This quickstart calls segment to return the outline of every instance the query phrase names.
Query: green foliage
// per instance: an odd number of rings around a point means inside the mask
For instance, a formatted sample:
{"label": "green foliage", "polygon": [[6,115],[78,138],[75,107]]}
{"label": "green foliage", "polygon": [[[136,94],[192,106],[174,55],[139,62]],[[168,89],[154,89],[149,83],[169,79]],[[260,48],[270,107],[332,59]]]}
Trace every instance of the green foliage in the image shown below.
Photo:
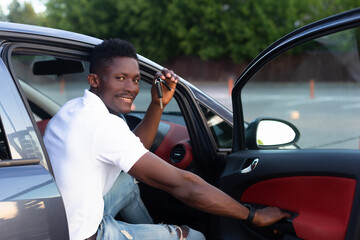
{"label": "green foliage", "polygon": [[139,53],[157,61],[162,61],[171,59],[181,55],[197,56],[203,59],[215,59],[225,57],[231,57],[233,61],[238,62],[250,60],[266,47],[280,37],[299,27],[322,18],[359,6],[360,0],[223,0],[120,0],[76,0],[47,0],[47,26],[79,32],[101,38],[112,38],[119,37],[133,42]]}
{"label": "green foliage", "polygon": [[6,19],[6,16],[1,8],[0,9],[0,21],[6,21],[7,17]]}
{"label": "green foliage", "polygon": [[31,4],[27,2],[23,3],[25,4],[20,4],[17,0],[13,0],[10,4],[8,8],[9,12],[7,16],[2,20],[6,21],[20,23],[30,24],[35,25],[42,25],[44,22],[44,17],[36,14]]}

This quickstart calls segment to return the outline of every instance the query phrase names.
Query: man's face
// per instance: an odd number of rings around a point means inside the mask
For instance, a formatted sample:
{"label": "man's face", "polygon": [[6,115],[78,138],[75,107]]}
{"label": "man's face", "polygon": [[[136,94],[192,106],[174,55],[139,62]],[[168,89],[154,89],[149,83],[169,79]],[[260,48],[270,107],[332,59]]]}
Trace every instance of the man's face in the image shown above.
{"label": "man's face", "polygon": [[132,103],[139,92],[139,82],[141,77],[137,60],[133,58],[127,57],[117,57],[112,60],[112,62],[104,69],[99,77],[99,82],[98,86],[96,90],[97,95],[101,98],[111,113],[121,113],[125,114],[130,112]]}

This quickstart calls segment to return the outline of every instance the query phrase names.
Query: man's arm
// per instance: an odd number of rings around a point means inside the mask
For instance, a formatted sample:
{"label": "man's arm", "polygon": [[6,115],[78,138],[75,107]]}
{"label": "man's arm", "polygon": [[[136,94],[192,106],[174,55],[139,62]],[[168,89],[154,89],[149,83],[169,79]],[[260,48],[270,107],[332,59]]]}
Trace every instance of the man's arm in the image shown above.
{"label": "man's arm", "polygon": [[163,111],[160,107],[156,102],[152,101],[149,106],[142,120],[138,125],[133,131],[135,135],[139,137],[145,148],[150,149],[151,146],[154,141],[158,128],[161,117]]}
{"label": "man's arm", "polygon": [[169,103],[173,96],[175,91],[176,85],[178,81],[178,77],[174,73],[173,71],[165,68],[161,72],[157,72],[155,75],[151,90],[152,99],[143,119],[139,124],[133,131],[135,135],[139,137],[144,146],[148,149],[151,147],[155,138],[163,110],[160,106],[160,101],[156,94],[156,90],[154,84],[155,78],[159,77],[166,81],[171,90],[169,90],[164,86],[162,86],[163,94],[162,102],[164,107]]}
{"label": "man's arm", "polygon": [[[153,154],[149,152],[139,159],[130,170],[129,173],[130,174],[141,181],[153,187],[158,188],[167,192],[188,205],[198,209],[212,214],[237,218],[243,220],[247,219],[249,212],[248,208],[236,201],[225,193],[206,182],[198,176],[192,173],[174,167]],[[277,208],[273,207],[268,207],[255,212],[253,223],[258,226],[266,226],[274,223],[285,217],[290,217],[290,214],[283,212]]]}

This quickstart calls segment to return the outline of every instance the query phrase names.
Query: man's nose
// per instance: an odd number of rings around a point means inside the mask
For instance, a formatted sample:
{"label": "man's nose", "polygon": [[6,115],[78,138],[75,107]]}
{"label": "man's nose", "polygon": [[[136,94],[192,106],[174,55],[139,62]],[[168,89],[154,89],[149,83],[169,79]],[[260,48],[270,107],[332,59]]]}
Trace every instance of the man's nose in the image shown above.
{"label": "man's nose", "polygon": [[138,85],[131,80],[133,79],[126,79],[124,83],[124,90],[128,91],[129,92],[136,92],[138,88]]}

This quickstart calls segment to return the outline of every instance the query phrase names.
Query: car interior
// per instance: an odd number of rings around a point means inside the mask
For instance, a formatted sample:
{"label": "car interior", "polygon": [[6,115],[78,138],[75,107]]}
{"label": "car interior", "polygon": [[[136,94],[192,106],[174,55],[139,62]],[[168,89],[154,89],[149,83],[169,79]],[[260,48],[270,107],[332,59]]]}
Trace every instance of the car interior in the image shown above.
{"label": "car interior", "polygon": [[[80,59],[79,60],[69,59],[48,54],[36,54],[22,50],[20,51],[14,51],[11,56],[11,66],[21,87],[26,97],[41,136],[44,136],[46,127],[51,118],[60,108],[65,102],[73,98],[82,96],[84,91],[88,86],[86,78],[88,73],[88,61]],[[175,98],[167,106],[162,117],[154,143],[149,150],[176,167],[197,173],[193,151],[187,127],[181,110]],[[185,224],[206,233],[208,229],[209,218],[207,214],[200,212],[185,205],[170,195],[164,192],[153,188],[139,182],[142,198],[150,213],[153,218],[155,223],[160,223],[164,222],[168,223],[181,225]],[[134,129],[141,120],[145,113],[151,98],[150,91],[152,75],[142,70],[142,80],[140,84],[140,92],[134,103],[132,112],[126,115],[125,118],[130,129]],[[209,121],[214,122],[211,126],[211,131],[218,131],[219,138],[217,140],[219,145],[225,147],[230,145],[229,137],[222,138],[220,130],[222,127],[217,125],[223,121],[216,120],[216,115],[209,110],[203,107],[203,111],[207,112],[206,116]]]}
{"label": "car interior", "polygon": [[9,156],[8,149],[9,149],[5,140],[6,138],[4,134],[2,123],[2,121],[0,121],[1,125],[0,123],[0,160],[7,159],[9,159],[10,154]]}

